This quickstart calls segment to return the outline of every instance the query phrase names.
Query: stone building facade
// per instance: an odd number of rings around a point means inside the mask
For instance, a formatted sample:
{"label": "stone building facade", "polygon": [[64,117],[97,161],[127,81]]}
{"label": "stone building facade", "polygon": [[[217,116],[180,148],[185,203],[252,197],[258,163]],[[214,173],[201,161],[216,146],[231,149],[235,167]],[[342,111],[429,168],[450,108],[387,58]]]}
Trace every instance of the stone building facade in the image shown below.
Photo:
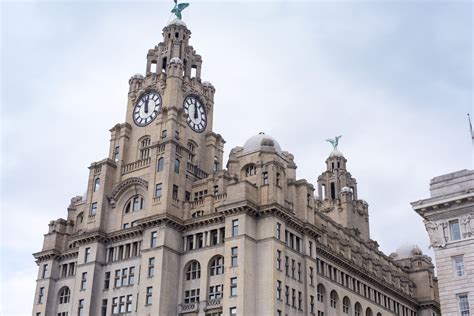
{"label": "stone building facade", "polygon": [[474,315],[474,170],[463,170],[433,178],[430,183],[430,198],[411,203],[414,209],[423,218],[426,229],[429,235],[430,241],[435,253],[437,274],[439,282],[439,291],[442,314],[447,316],[468,315]]}
{"label": "stone building facade", "polygon": [[243,146],[232,149],[227,165],[223,167],[223,137],[212,130],[215,86],[201,79],[202,58],[189,43],[191,32],[181,20],[174,20],[163,29],[163,41],[148,51],[145,75],[131,76],[125,122],[111,128],[110,150],[107,158],[91,164],[86,195],[72,198],[65,219],[52,220],[41,251],[33,254],[39,267],[33,315],[231,315],[377,315],[430,316],[439,315],[437,284],[431,259],[420,252],[410,252],[408,256],[386,255],[379,250],[376,242],[370,239],[368,204],[359,198],[356,181],[347,170],[347,161],[340,151],[333,151],[326,160],[326,170],[320,175],[316,186],[296,177],[296,166],[293,155],[281,149],[276,139],[262,133],[251,137]]}

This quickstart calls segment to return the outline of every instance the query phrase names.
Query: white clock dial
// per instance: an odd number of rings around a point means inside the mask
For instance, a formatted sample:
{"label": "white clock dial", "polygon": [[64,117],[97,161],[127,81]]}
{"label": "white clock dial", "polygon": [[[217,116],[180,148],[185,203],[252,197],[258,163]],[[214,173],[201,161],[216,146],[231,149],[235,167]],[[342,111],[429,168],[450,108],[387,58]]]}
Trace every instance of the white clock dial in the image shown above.
{"label": "white clock dial", "polygon": [[134,108],[133,113],[133,120],[137,126],[145,126],[151,123],[157,116],[161,106],[161,97],[158,92],[152,91],[153,92],[148,92],[142,95],[137,102]]}
{"label": "white clock dial", "polygon": [[200,133],[204,131],[207,125],[207,115],[203,104],[197,97],[193,96],[188,96],[184,102],[184,109],[186,114],[188,114],[187,122],[190,127],[195,131]]}

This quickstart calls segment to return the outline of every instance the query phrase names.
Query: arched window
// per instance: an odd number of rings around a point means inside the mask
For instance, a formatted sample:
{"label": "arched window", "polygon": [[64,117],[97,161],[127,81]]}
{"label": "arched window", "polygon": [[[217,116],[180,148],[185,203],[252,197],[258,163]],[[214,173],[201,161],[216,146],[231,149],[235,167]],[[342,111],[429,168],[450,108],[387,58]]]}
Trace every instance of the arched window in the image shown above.
{"label": "arched window", "polygon": [[140,144],[141,147],[140,152],[141,159],[145,159],[149,158],[150,154],[150,148],[147,148],[150,146],[151,142],[150,138],[148,136],[147,138],[143,139]]}
{"label": "arched window", "polygon": [[346,314],[350,314],[350,301],[348,297],[346,295],[343,299],[343,313]]}
{"label": "arched window", "polygon": [[179,159],[175,159],[174,168],[174,172],[178,174],[179,174],[180,165],[180,161]]}
{"label": "arched window", "polygon": [[210,267],[210,276],[219,275],[223,274],[224,272],[224,257],[220,256],[217,256],[212,259],[211,258]]}
{"label": "arched window", "polygon": [[186,280],[189,280],[200,279],[201,273],[201,269],[200,264],[198,261],[194,260],[188,264],[186,271]]}
{"label": "arched window", "polygon": [[145,200],[143,197],[143,196],[137,194],[137,195],[132,196],[127,202],[125,206],[124,212],[126,213],[135,212],[141,210],[145,207]]}
{"label": "arched window", "polygon": [[369,306],[366,310],[366,316],[373,316],[373,313],[370,307]]}
{"label": "arched window", "polygon": [[379,312],[378,314],[377,312],[377,316],[381,316],[383,315]]}
{"label": "arched window", "polygon": [[358,302],[356,302],[354,309],[354,316],[361,316],[362,311],[362,307],[360,303]]}
{"label": "arched window", "polygon": [[250,164],[245,167],[245,173],[246,177],[252,176],[256,174],[256,166],[254,164]]}
{"label": "arched window", "polygon": [[94,182],[94,188],[93,190],[94,192],[98,191],[99,187],[100,189],[100,178],[96,178]]}
{"label": "arched window", "polygon": [[164,158],[162,157],[158,159],[157,166],[157,172],[159,172],[163,171],[164,167]]}
{"label": "arched window", "polygon": [[77,224],[82,224],[83,222],[83,214],[82,212],[77,216],[76,221]]}
{"label": "arched window", "polygon": [[334,289],[332,292],[331,290],[330,297],[330,305],[332,308],[336,308],[337,306],[338,300],[338,296],[336,291]]}
{"label": "arched window", "polygon": [[322,284],[318,284],[317,289],[317,301],[324,303],[325,289],[323,285]]}
{"label": "arched window", "polygon": [[61,288],[59,292],[59,304],[64,304],[69,303],[70,299],[70,289],[66,286],[65,286]]}

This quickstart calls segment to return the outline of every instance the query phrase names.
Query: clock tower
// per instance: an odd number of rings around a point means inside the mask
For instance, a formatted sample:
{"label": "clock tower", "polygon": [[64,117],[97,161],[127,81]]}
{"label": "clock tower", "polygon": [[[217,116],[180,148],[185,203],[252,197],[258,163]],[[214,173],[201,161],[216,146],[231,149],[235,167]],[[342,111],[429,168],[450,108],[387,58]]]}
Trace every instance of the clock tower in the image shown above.
{"label": "clock tower", "polygon": [[182,203],[190,200],[193,183],[221,169],[222,165],[224,140],[221,136],[213,132],[214,88],[212,84],[201,79],[202,58],[189,43],[191,32],[183,21],[176,19],[163,28],[163,41],[148,51],[145,75],[136,74],[130,78],[126,122],[111,128],[110,158],[118,165],[112,182],[117,183],[136,177],[146,181],[148,186],[142,189],[147,201],[153,201],[147,209],[148,215],[168,213],[179,218],[183,217]]}

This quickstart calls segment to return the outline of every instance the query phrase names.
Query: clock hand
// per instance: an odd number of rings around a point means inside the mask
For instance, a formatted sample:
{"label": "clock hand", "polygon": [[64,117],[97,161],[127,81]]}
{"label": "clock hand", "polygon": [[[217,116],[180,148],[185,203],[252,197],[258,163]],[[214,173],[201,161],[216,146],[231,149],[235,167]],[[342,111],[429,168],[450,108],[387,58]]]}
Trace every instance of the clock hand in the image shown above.
{"label": "clock hand", "polygon": [[145,101],[144,110],[145,114],[148,114],[148,97]]}
{"label": "clock hand", "polygon": [[198,117],[197,105],[195,103],[194,108],[194,118],[197,119]]}

